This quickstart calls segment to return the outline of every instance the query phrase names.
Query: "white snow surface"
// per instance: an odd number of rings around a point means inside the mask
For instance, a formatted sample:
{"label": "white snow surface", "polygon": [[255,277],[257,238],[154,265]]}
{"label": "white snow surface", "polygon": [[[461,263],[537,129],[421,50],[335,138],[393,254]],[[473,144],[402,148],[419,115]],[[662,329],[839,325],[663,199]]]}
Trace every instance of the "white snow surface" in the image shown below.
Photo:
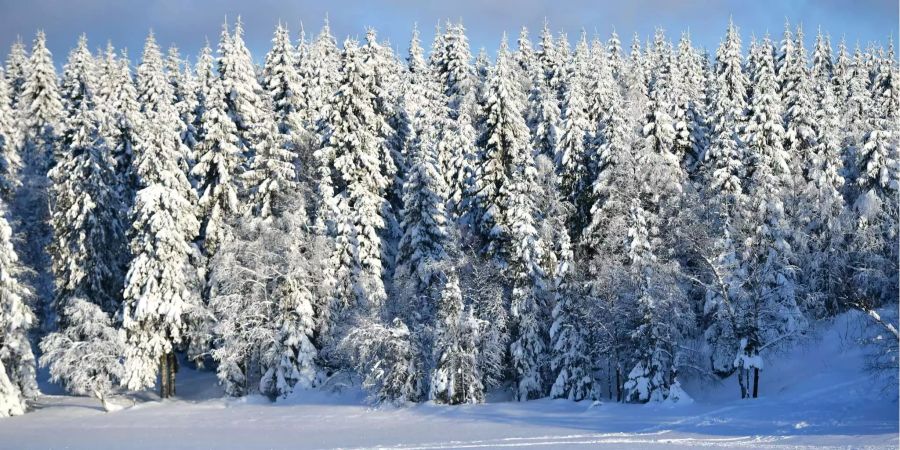
{"label": "white snow surface", "polygon": [[[740,401],[738,383],[733,377],[719,382],[686,381],[683,387],[694,403],[633,405],[543,399],[519,403],[496,398],[483,405],[449,406],[426,404],[401,407],[366,405],[364,393],[352,388],[340,393],[305,391],[273,404],[263,397],[227,398],[215,384],[215,373],[183,370],[178,374],[178,398],[161,402],[149,393],[113,398],[124,410],[106,413],[94,398],[47,394],[40,397],[27,415],[0,419],[0,449],[180,449],[266,449],[371,448],[394,449],[499,448],[597,448],[640,449],[666,447],[693,448],[898,448],[898,409],[896,385],[875,380],[863,370],[864,353],[854,341],[864,316],[853,312],[825,324],[804,343],[783,354],[770,357],[760,379],[761,399]],[[43,384],[44,392],[62,393],[55,386]]]}

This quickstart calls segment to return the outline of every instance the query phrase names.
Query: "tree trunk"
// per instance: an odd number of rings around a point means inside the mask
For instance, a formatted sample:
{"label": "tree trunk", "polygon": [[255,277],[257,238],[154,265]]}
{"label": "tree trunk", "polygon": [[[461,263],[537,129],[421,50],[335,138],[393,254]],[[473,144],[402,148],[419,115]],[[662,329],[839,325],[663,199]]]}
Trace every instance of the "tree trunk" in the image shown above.
{"label": "tree trunk", "polygon": [[616,372],[616,396],[617,402],[622,402],[623,400],[621,379],[621,375],[620,370],[617,363]]}
{"label": "tree trunk", "polygon": [[170,379],[168,384],[169,390],[169,397],[173,397],[176,395],[176,391],[175,387],[176,385],[175,380],[176,374],[178,370],[178,363],[175,355],[172,351],[168,354],[169,360],[169,375]]}
{"label": "tree trunk", "polygon": [[168,397],[168,384],[169,380],[168,369],[168,354],[164,354],[160,356],[160,398],[164,399]]}
{"label": "tree trunk", "polygon": [[755,367],[754,369],[754,373],[753,394],[753,398],[757,398],[758,396],[759,374],[759,368]]}
{"label": "tree trunk", "polygon": [[608,396],[610,401],[611,401],[613,397],[613,393],[612,382],[613,379],[612,374],[612,366],[611,362],[608,358],[607,361],[607,374]]}
{"label": "tree trunk", "polygon": [[747,398],[747,388],[745,384],[745,380],[744,378],[745,374],[745,370],[742,366],[738,368],[738,377],[741,393],[741,398],[743,399]]}
{"label": "tree trunk", "polygon": [[108,403],[104,394],[99,391],[94,391],[94,395],[100,400],[105,412],[109,412],[110,408]]}

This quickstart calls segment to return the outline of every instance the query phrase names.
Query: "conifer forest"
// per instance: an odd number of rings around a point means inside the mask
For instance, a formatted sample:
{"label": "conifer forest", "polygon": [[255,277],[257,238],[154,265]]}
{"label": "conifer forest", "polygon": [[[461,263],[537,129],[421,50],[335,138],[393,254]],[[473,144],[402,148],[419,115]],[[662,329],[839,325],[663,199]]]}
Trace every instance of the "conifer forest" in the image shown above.
{"label": "conifer forest", "polygon": [[688,31],[658,29],[651,36],[558,32],[552,25],[502,36],[496,52],[476,51],[461,20],[441,21],[429,43],[414,29],[410,42],[389,42],[371,27],[345,39],[334,35],[327,21],[316,31],[274,26],[267,54],[251,54],[241,17],[229,17],[198,55],[186,55],[148,33],[142,50],[130,52],[82,34],[65,58],[50,53],[43,30],[9,48],[0,78],[0,417],[45,413],[39,378],[112,413],[130,402],[177,404],[184,390],[219,389],[218,399],[275,403],[359,389],[361,404],[398,411],[536,400],[533,412],[575,403],[598,411],[624,404],[690,405],[705,386],[717,386],[731,406],[779,399],[781,379],[769,367],[828,340],[828,327],[853,315],[862,336],[847,344],[864,352],[861,385],[881,383],[896,423],[900,96],[900,73],[893,38],[865,46],[793,22],[769,36],[742,34],[738,18],[723,25],[717,48],[695,46]]}

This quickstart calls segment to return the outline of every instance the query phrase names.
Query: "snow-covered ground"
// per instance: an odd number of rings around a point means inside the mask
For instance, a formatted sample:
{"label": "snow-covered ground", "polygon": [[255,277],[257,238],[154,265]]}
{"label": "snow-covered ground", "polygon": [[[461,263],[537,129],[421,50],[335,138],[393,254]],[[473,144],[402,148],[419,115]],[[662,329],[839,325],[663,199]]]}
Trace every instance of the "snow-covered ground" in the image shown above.
{"label": "snow-covered ground", "polygon": [[[452,407],[425,404],[403,408],[366,406],[363,394],[354,390],[338,394],[315,391],[273,404],[260,397],[226,399],[215,385],[213,374],[184,370],[179,375],[179,399],[158,403],[150,395],[136,399],[136,404],[114,413],[104,413],[96,400],[62,395],[44,395],[28,415],[0,420],[0,449],[192,448],[370,448],[415,449],[528,447],[535,448],[654,448],[658,447],[793,448],[824,447],[853,448],[898,448],[898,408],[896,387],[873,379],[863,371],[863,353],[854,342],[861,316],[840,316],[816,337],[772,361],[761,377],[761,398],[751,401],[736,400],[739,391],[734,378],[717,385],[690,383],[685,387],[696,401],[688,405],[631,405],[543,400],[521,403],[504,402]],[[130,405],[133,400],[120,397],[115,400]]]}

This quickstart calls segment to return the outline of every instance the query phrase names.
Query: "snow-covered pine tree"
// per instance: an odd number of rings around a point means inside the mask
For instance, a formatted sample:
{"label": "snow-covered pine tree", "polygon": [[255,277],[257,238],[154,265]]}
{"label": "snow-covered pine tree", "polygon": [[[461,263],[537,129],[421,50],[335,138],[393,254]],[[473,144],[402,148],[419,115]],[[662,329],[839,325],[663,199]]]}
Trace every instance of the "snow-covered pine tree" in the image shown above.
{"label": "snow-covered pine tree", "polygon": [[[664,172],[665,178],[651,178],[641,181],[648,184],[658,184],[665,191],[655,193],[663,196],[668,192],[680,192],[685,175],[681,165],[682,156],[676,153],[675,138],[675,124],[671,114],[673,107],[673,93],[672,60],[669,53],[660,56],[664,59],[656,69],[651,82],[650,99],[642,125],[643,145],[644,151],[640,156],[648,159],[652,156],[658,156],[665,167]],[[644,170],[650,169],[653,165],[647,165]]]}
{"label": "snow-covered pine tree", "polygon": [[840,116],[830,77],[820,76],[815,79],[816,87],[815,97],[819,100],[816,106],[816,146],[810,156],[807,177],[808,181],[802,189],[800,211],[816,211],[816,214],[807,214],[801,222],[805,238],[799,241],[801,254],[798,260],[804,298],[802,302],[805,310],[817,317],[827,313],[832,315],[841,309],[841,298],[846,298],[845,284],[847,262],[845,233],[849,224],[846,206],[842,193],[844,186]]}
{"label": "snow-covered pine tree", "polygon": [[560,136],[560,112],[555,93],[547,86],[543,72],[538,64],[534,64],[530,75],[531,83],[527,99],[527,123],[531,133],[531,145],[536,154],[542,154],[548,157],[555,158],[558,150]]}
{"label": "snow-covered pine tree", "polygon": [[124,385],[133,390],[153,386],[160,375],[160,396],[164,398],[175,395],[175,351],[178,347],[201,337],[208,314],[200,298],[198,275],[190,260],[195,251],[192,244],[200,229],[195,210],[196,196],[182,168],[187,152],[180,135],[181,122],[173,103],[174,97],[164,71],[162,55],[151,33],[147,40],[141,64],[138,69],[138,90],[142,116],[141,125],[137,130],[137,144],[134,166],[141,188],[137,193],[132,213],[131,260],[126,277],[123,310],[123,326],[127,333]]}
{"label": "snow-covered pine tree", "polygon": [[632,144],[632,135],[626,120],[622,92],[614,78],[611,65],[605,65],[600,68],[600,75],[596,78],[591,96],[597,100],[595,106],[598,123],[594,143],[597,147],[592,163],[595,174],[592,182],[591,191],[590,221],[580,239],[586,256],[607,252],[613,254],[621,253],[616,244],[611,247],[603,247],[612,244],[611,239],[607,239],[606,231],[610,229],[611,220],[615,220],[623,214],[625,205],[629,203],[633,190],[632,184],[625,184],[625,180],[635,177]]}
{"label": "snow-covered pine tree", "polygon": [[313,144],[313,136],[306,127],[304,123],[307,118],[308,112],[303,109],[302,92],[303,87],[298,71],[297,51],[291,43],[289,31],[279,23],[272,40],[272,47],[266,58],[266,63],[263,70],[263,87],[268,93],[273,103],[274,119],[277,125],[279,133],[284,135],[287,146],[294,155],[300,165],[300,172],[305,174],[305,179],[311,175],[311,155],[309,151]]}
{"label": "snow-covered pine tree", "polygon": [[12,200],[16,189],[21,185],[20,174],[22,167],[22,161],[19,151],[20,144],[19,139],[20,133],[14,110],[11,104],[11,91],[2,70],[0,70],[0,196],[7,203]]}
{"label": "snow-covered pine tree", "polygon": [[557,72],[556,64],[558,63],[556,44],[549,26],[549,22],[545,19],[540,36],[539,50],[537,52],[537,57],[540,67],[540,71],[543,77],[543,81],[548,89],[551,89],[553,84],[552,79]]}
{"label": "snow-covered pine tree", "polygon": [[[87,101],[91,102],[98,86],[97,75],[94,58],[89,49],[86,35],[82,34],[79,38],[75,49],[70,52],[67,63],[64,67],[60,92],[62,97],[67,117],[72,117],[81,108],[82,102]],[[67,146],[65,142],[58,150],[61,155]]]}
{"label": "snow-covered pine tree", "polygon": [[523,26],[517,40],[517,49],[513,56],[516,63],[517,70],[521,85],[522,92],[528,92],[532,89],[535,70],[542,74],[542,70],[538,70],[536,66],[539,64],[529,36],[528,28]]}
{"label": "snow-covered pine tree", "polygon": [[[481,224],[486,242],[486,256],[496,258],[505,271],[510,285],[510,305],[513,339],[510,345],[510,354],[516,389],[516,398],[521,401],[545,396],[547,369],[546,287],[541,263],[543,250],[535,224],[534,187],[536,175],[533,156],[528,144],[528,130],[522,115],[522,100],[520,94],[514,87],[505,37],[498,53],[497,63],[491,79],[483,134],[480,139],[485,155],[479,175],[479,207],[484,213]],[[482,194],[489,189],[496,189],[493,199]]]}
{"label": "snow-covered pine tree", "polygon": [[689,34],[683,34],[678,46],[678,51],[672,75],[673,89],[673,116],[675,131],[675,153],[682,158],[681,164],[690,175],[694,175],[699,166],[708,144],[707,113],[705,94],[705,76],[704,71],[707,63],[692,45]]}
{"label": "snow-covered pine tree", "polygon": [[596,74],[591,70],[594,63],[601,64],[600,57],[606,57],[602,54],[595,60],[594,48],[603,52],[601,44],[597,38],[593,43],[589,43],[586,30],[582,30],[574,51],[567,62],[566,69],[566,74],[574,70],[581,79],[582,89],[585,93],[589,90],[592,84],[592,77]]}
{"label": "snow-covered pine tree", "polygon": [[793,263],[794,253],[788,240],[789,226],[784,203],[793,188],[790,155],[783,149],[784,129],[781,124],[782,105],[778,93],[771,44],[767,38],[757,47],[756,64],[752,76],[753,90],[746,127],[747,157],[745,164],[749,170],[747,188],[748,203],[743,220],[741,261],[749,292],[738,309],[737,337],[741,340],[734,365],[739,372],[743,397],[758,395],[755,388],[751,394],[749,384],[752,369],[754,387],[758,384],[759,371],[761,363],[760,354],[771,343],[787,340],[804,330],[805,320],[797,304],[795,277]]}
{"label": "snow-covered pine tree", "polygon": [[745,143],[738,133],[744,120],[748,79],[741,69],[742,63],[740,34],[730,22],[725,40],[716,52],[715,78],[712,82],[711,127],[711,141],[702,162],[700,195],[708,203],[708,222],[705,227],[713,237],[706,247],[711,253],[703,260],[716,281],[706,292],[703,310],[705,328],[704,338],[710,350],[710,364],[713,372],[721,376],[727,376],[734,372],[734,349],[738,345],[736,325],[737,313],[734,301],[740,294],[740,285],[744,282],[739,275],[738,249],[735,242],[740,240],[737,229],[741,213],[746,206],[745,189],[746,169],[744,165]]}
{"label": "snow-covered pine tree", "polygon": [[[586,94],[590,93],[599,75],[599,68],[604,65],[608,64],[609,58],[605,44],[600,37],[599,34],[595,34],[591,41],[588,59],[588,63],[586,69],[584,90]],[[591,99],[588,97],[588,105],[589,121],[595,124],[595,118],[590,115],[590,107]]]}
{"label": "snow-covered pine tree", "polygon": [[[892,45],[889,50],[890,59],[884,59],[878,63],[871,86],[872,98],[867,102],[859,90],[863,80],[862,69],[858,67],[850,86],[853,108],[869,106],[870,110],[865,121],[864,134],[849,137],[858,143],[851,157],[852,171],[855,183],[850,191],[850,198],[857,220],[856,229],[852,236],[852,259],[850,264],[854,269],[854,296],[860,302],[879,304],[892,296],[898,285],[898,211],[895,204],[900,182],[900,159],[896,137],[898,133],[897,121],[900,114],[900,96],[897,92],[898,86],[898,73]],[[858,131],[851,128],[850,132]]]}
{"label": "snow-covered pine tree", "polygon": [[127,219],[127,213],[133,203],[134,194],[137,189],[137,181],[132,165],[136,138],[135,134],[141,118],[140,108],[127,54],[123,50],[120,58],[116,58],[114,50],[111,45],[107,47],[106,56],[102,65],[101,75],[96,97],[96,102],[101,122],[100,132],[106,142],[114,162],[116,185],[122,205],[121,218],[123,224]]}
{"label": "snow-covered pine tree", "polygon": [[572,216],[567,219],[567,226],[572,238],[580,237],[589,219],[591,174],[590,162],[593,156],[591,125],[588,120],[587,103],[584,87],[587,81],[579,62],[587,58],[584,54],[587,50],[586,42],[582,41],[576,49],[575,57],[572,63],[568,64],[562,108],[561,127],[558,147],[555,156],[555,162],[560,179],[559,188],[563,199],[573,206]]}
{"label": "snow-covered pine tree", "polygon": [[[169,46],[165,63],[168,79],[175,97],[175,106],[183,125],[181,132],[182,142],[192,151],[199,138],[197,129],[195,127],[196,119],[194,115],[198,104],[196,80],[188,62],[182,59],[177,46]],[[193,154],[186,161],[189,165],[193,164]]]}
{"label": "snow-covered pine tree", "polygon": [[639,37],[635,33],[633,37],[628,60],[624,65],[625,71],[622,75],[622,81],[625,92],[623,97],[624,103],[625,117],[631,129],[639,131],[635,134],[640,135],[641,118],[646,114],[646,106],[648,102],[648,75],[644,56],[642,51]]}
{"label": "snow-covered pine tree", "polygon": [[845,40],[842,38],[838,46],[838,50],[834,60],[833,71],[831,75],[831,79],[838,108],[839,113],[843,114],[848,95],[848,85],[852,72],[851,60],[848,54]]}
{"label": "snow-covered pine tree", "polygon": [[[795,163],[791,167],[794,174],[794,182],[797,187],[804,186],[809,179],[808,175],[810,162],[809,158],[817,144],[815,140],[816,134],[815,129],[816,124],[813,85],[813,80],[809,71],[806,51],[802,41],[803,37],[802,29],[798,28],[797,33],[797,40],[793,47],[793,54],[785,64],[782,75],[782,94],[784,113],[785,135],[785,149]],[[803,213],[788,211],[792,217]]]}
{"label": "snow-covered pine tree", "polygon": [[[435,309],[448,276],[448,262],[450,258],[446,249],[449,227],[453,226],[447,215],[447,188],[437,160],[438,130],[433,123],[434,105],[438,100],[426,74],[418,79],[421,84],[410,85],[410,91],[418,90],[418,100],[411,95],[404,96],[408,102],[407,107],[417,109],[410,112],[414,119],[413,132],[414,139],[410,144],[408,156],[410,164],[403,185],[402,199],[403,207],[400,213],[401,234],[397,255],[396,284],[405,299],[397,304],[397,313],[414,327],[420,324],[434,325]],[[424,70],[424,60],[419,58],[416,65],[420,70]]]}
{"label": "snow-covered pine tree", "polygon": [[24,265],[34,270],[29,281],[34,287],[41,306],[38,311],[45,325],[54,323],[50,299],[52,295],[52,282],[49,272],[50,261],[45,249],[49,242],[51,234],[48,218],[48,181],[47,173],[52,164],[53,156],[59,146],[58,140],[61,133],[60,124],[65,115],[51,53],[46,47],[46,36],[39,30],[35,39],[28,64],[27,75],[19,101],[18,109],[21,119],[22,141],[21,154],[23,159],[22,182],[10,207],[12,214],[16,219],[17,233],[24,236],[21,246],[17,251]]}
{"label": "snow-covered pine tree", "polygon": [[797,59],[797,51],[796,46],[797,42],[794,38],[789,20],[786,18],[780,46],[774,55],[774,62],[776,77],[778,85],[778,91],[781,96],[782,103],[786,101],[787,88],[793,75],[791,72],[795,71],[798,67],[800,63]]}
{"label": "snow-covered pine tree", "polygon": [[50,381],[62,384],[68,392],[77,395],[88,395],[96,397],[108,412],[111,408],[107,401],[108,396],[123,377],[124,369],[121,359],[125,345],[125,331],[116,328],[109,314],[103,311],[98,304],[80,298],[71,298],[61,313],[66,318],[67,326],[60,331],[52,333],[43,339],[40,345],[42,353],[40,365],[50,369]]}
{"label": "snow-covered pine tree", "polygon": [[845,123],[844,144],[848,149],[845,155],[845,166],[848,171],[848,178],[851,182],[845,195],[851,204],[855,201],[857,193],[849,188],[855,185],[855,181],[858,176],[857,169],[857,160],[864,144],[863,139],[868,130],[869,115],[873,112],[873,100],[868,88],[870,82],[869,73],[859,46],[857,45],[851,65],[846,86],[847,91],[843,111],[843,122]]}
{"label": "snow-covered pine tree", "polygon": [[687,242],[703,239],[698,243],[688,244],[695,254],[693,271],[699,269],[708,282],[700,317],[712,372],[724,377],[734,372],[734,350],[738,345],[735,328],[736,313],[733,302],[740,294],[743,281],[739,275],[738,250],[735,243],[740,212],[746,203],[743,184],[745,177],[744,159],[745,145],[739,133],[744,120],[748,79],[741,69],[740,35],[731,23],[726,38],[717,51],[714,71],[705,75],[708,106],[709,144],[699,166],[697,190],[706,206],[699,210],[704,212],[700,232],[693,234]]}
{"label": "snow-covered pine tree", "polygon": [[747,88],[749,81],[742,69],[743,64],[740,35],[734,24],[730,22],[725,38],[716,53],[715,75],[712,91],[710,125],[711,131],[710,146],[703,159],[701,170],[704,197],[720,199],[716,203],[727,207],[721,211],[725,218],[732,218],[743,190],[745,145],[740,136],[747,106]]}
{"label": "snow-covered pine tree", "polygon": [[556,95],[557,101],[560,105],[563,100],[565,89],[567,68],[571,61],[572,53],[566,32],[560,32],[557,37],[555,43],[555,61],[553,65],[554,72],[550,78],[550,88]]}
{"label": "snow-covered pine tree", "polygon": [[639,197],[631,201],[626,219],[628,248],[625,264],[635,281],[630,300],[635,302],[636,322],[630,338],[634,354],[632,368],[624,387],[626,400],[636,402],[668,400],[671,385],[676,382],[675,375],[681,355],[680,344],[691,328],[693,316],[688,305],[686,292],[678,281],[681,268],[674,255],[678,240],[676,224],[681,216],[686,178],[679,155],[675,154],[675,131],[669,112],[672,108],[672,54],[668,44],[664,43],[658,31],[654,50],[656,67],[652,72],[648,110],[643,126],[643,143],[636,155],[636,163],[641,169],[638,183]]}
{"label": "snow-covered pine tree", "polygon": [[[68,318],[64,315],[69,303],[75,299],[85,299],[96,304],[107,314],[114,314],[120,307],[126,254],[125,241],[125,228],[122,222],[120,193],[115,171],[115,163],[105,140],[99,135],[102,126],[100,110],[95,108],[93,88],[88,87],[79,89],[77,108],[69,111],[64,123],[62,140],[65,150],[48,175],[52,183],[49,190],[51,221],[53,236],[49,249],[55,282],[55,303],[61,329],[68,327]],[[67,71],[73,79],[86,79],[89,75],[81,74],[73,66]]]}
{"label": "snow-covered pine tree", "polygon": [[[812,57],[811,75],[813,83],[817,85],[820,83],[831,84],[834,71],[834,63],[830,38],[826,35],[824,35],[820,26],[817,32],[815,44]],[[823,92],[817,89],[817,94],[823,94]],[[817,97],[817,101],[822,101],[821,97]]]}
{"label": "snow-covered pine tree", "polygon": [[443,287],[437,305],[437,315],[435,343],[435,357],[434,370],[431,376],[429,398],[439,403],[454,404],[479,403],[484,402],[484,392],[480,373],[478,369],[478,348],[480,322],[473,314],[471,308],[464,308],[463,299],[459,284],[459,277],[455,274],[450,274]]}
{"label": "snow-covered pine tree", "polygon": [[39,392],[36,380],[35,360],[28,334],[30,330],[36,323],[36,319],[29,305],[29,301],[32,297],[32,290],[20,280],[26,269],[19,262],[12,244],[12,231],[7,222],[5,204],[0,201],[0,329],[3,333],[0,337],[0,417],[24,414],[28,400],[37,396]]}
{"label": "snow-covered pine tree", "polygon": [[552,296],[549,334],[550,342],[550,366],[553,383],[550,389],[550,397],[580,401],[594,396],[593,364],[587,342],[586,316],[588,312],[582,285],[575,275],[574,259],[566,222],[572,212],[571,204],[564,200],[560,192],[554,164],[545,155],[536,158],[538,192],[536,206],[541,216],[539,231],[543,245],[549,246],[545,250],[542,265],[547,276],[548,286]]}
{"label": "snow-covered pine tree", "polygon": [[243,26],[238,16],[233,34],[229,34],[227,23],[224,24],[218,50],[218,74],[225,91],[228,115],[234,122],[240,138],[240,150],[248,158],[253,156],[260,141],[266,139],[266,130],[262,130],[260,126],[266,118],[265,94],[258,80],[255,65],[243,39]]}
{"label": "snow-covered pine tree", "polygon": [[308,54],[300,60],[298,71],[303,89],[301,93],[301,111],[305,112],[304,122],[308,133],[315,133],[319,130],[318,125],[319,121],[327,117],[330,99],[340,83],[341,52],[331,31],[327,16],[322,28],[317,36],[309,45]]}
{"label": "snow-covered pine tree", "polygon": [[608,58],[605,64],[610,67],[612,78],[618,85],[622,85],[623,75],[625,68],[624,54],[618,33],[614,30],[607,41],[607,52]]}
{"label": "snow-covered pine tree", "polygon": [[16,40],[11,46],[6,61],[6,79],[9,84],[9,99],[11,106],[15,109],[17,108],[22,94],[24,90],[24,85],[28,76],[28,69],[29,59],[26,48],[20,37],[18,35]]}
{"label": "snow-covered pine tree", "polygon": [[197,101],[196,108],[193,114],[195,121],[194,126],[197,131],[198,139],[202,140],[204,132],[202,125],[202,116],[205,111],[207,98],[218,80],[218,76],[215,72],[215,59],[208,40],[197,56],[194,72],[196,76],[196,81],[195,85]]}
{"label": "snow-covered pine tree", "polygon": [[[396,60],[391,49],[378,43],[375,29],[368,29],[366,36],[366,43],[360,49],[363,60],[364,79],[368,90],[372,95],[370,99],[373,115],[366,120],[366,124],[377,138],[377,156],[382,174],[390,183],[383,194],[395,206],[399,206],[398,198],[401,194],[402,186],[398,180],[402,179],[405,165],[402,155],[404,136],[406,125],[402,121],[400,101],[400,71]],[[395,218],[386,209],[387,231],[390,235],[396,232]]]}
{"label": "snow-covered pine tree", "polygon": [[429,398],[442,403],[476,403],[483,400],[483,391],[477,361],[478,324],[471,315],[464,317],[463,302],[452,249],[458,244],[459,237],[455,232],[455,224],[448,216],[448,190],[437,157],[444,144],[439,139],[442,123],[458,122],[469,118],[464,114],[454,120],[445,114],[444,98],[422,57],[415,33],[410,58],[411,80],[405,103],[412,120],[411,139],[407,155],[409,164],[403,188],[401,219],[402,236],[399,243],[395,284],[404,299],[397,306],[397,314],[405,319],[420,335],[427,334],[423,351],[432,353]]}
{"label": "snow-covered pine tree", "polygon": [[469,103],[474,101],[475,87],[474,72],[471,63],[472,58],[464,26],[460,23],[456,24],[448,22],[446,26],[446,31],[441,38],[444,48],[433,59],[433,66],[437,77],[443,88],[451,118],[457,118],[460,110],[466,107]]}
{"label": "snow-covered pine tree", "polygon": [[[583,325],[589,345],[596,349],[592,354],[605,355],[609,381],[615,380],[615,388],[609,383],[610,396],[615,390],[617,400],[624,400],[622,389],[626,367],[630,363],[626,358],[626,345],[633,321],[628,295],[623,295],[629,287],[627,274],[623,268],[626,253],[625,240],[629,207],[638,194],[634,180],[638,178],[632,147],[635,143],[625,116],[621,90],[612,75],[612,68],[605,64],[600,70],[592,95],[601,97],[597,139],[599,143],[595,164],[597,173],[592,186],[591,222],[585,229],[578,252],[586,273],[585,304],[595,306],[585,311],[585,322],[596,326]],[[608,329],[610,333],[599,333],[598,329]]]}
{"label": "snow-covered pine tree", "polygon": [[383,254],[384,250],[383,233],[387,225],[385,215],[390,207],[384,195],[392,181],[382,173],[378,156],[379,138],[371,127],[373,94],[366,79],[368,75],[358,43],[347,39],[342,56],[341,83],[328,109],[329,115],[322,123],[323,147],[316,152],[320,176],[318,191],[323,197],[319,210],[319,216],[331,238],[335,241],[333,259],[334,287],[325,306],[320,331],[327,343],[345,331],[338,328],[350,316],[360,314],[364,316],[379,312],[386,297],[383,281],[384,269]]}
{"label": "snow-covered pine tree", "polygon": [[199,215],[201,219],[200,234],[205,255],[209,258],[213,257],[221,246],[231,239],[231,228],[234,218],[240,214],[238,195],[239,188],[238,177],[240,169],[241,154],[239,146],[240,142],[237,127],[228,115],[227,106],[223,84],[216,82],[211,84],[210,89],[204,96],[204,108],[200,121],[203,138],[196,148],[196,162],[190,173],[197,181],[199,196]]}

